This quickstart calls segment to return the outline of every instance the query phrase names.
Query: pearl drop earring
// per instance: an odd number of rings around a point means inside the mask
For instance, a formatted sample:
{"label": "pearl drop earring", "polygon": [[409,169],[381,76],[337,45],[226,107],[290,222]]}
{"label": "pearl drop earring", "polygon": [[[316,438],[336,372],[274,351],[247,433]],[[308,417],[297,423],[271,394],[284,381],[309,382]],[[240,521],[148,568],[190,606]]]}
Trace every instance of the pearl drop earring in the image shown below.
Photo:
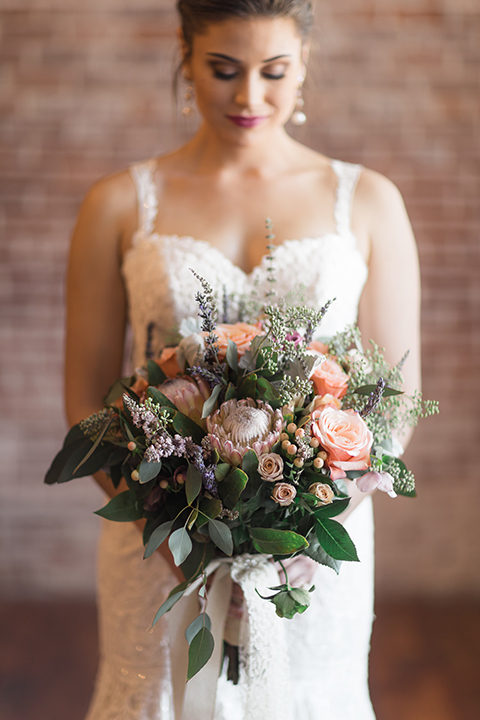
{"label": "pearl drop earring", "polygon": [[193,85],[188,84],[185,89],[183,99],[184,97],[184,106],[181,112],[185,117],[190,118],[195,115],[195,111],[193,105],[194,89]]}
{"label": "pearl drop earring", "polygon": [[297,126],[301,126],[305,124],[307,117],[303,109],[305,104],[302,92],[302,86],[305,79],[300,75],[297,79],[299,83],[297,90],[297,94],[296,103],[295,109],[290,119],[293,125]]}

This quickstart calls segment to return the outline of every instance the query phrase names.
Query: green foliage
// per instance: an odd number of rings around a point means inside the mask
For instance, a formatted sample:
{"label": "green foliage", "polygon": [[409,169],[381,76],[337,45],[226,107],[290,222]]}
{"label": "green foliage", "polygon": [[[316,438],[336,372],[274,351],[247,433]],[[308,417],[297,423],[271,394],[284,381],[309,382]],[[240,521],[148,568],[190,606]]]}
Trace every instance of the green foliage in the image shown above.
{"label": "green foliage", "polygon": [[261,553],[276,555],[290,555],[309,546],[308,542],[303,536],[291,531],[270,529],[272,528],[250,527],[249,532],[251,539],[256,550]]}
{"label": "green foliage", "polygon": [[214,544],[223,552],[228,556],[231,556],[233,552],[233,540],[230,528],[225,524],[220,521],[211,518],[208,523],[208,529],[210,537]]}
{"label": "green foliage", "polygon": [[171,530],[173,525],[173,521],[169,521],[164,523],[163,523],[154,530],[151,534],[144,553],[144,557],[145,559],[151,556],[165,540],[168,536]]}
{"label": "green foliage", "polygon": [[316,533],[319,543],[328,555],[337,560],[346,561],[358,561],[357,553],[354,545],[343,525],[336,521],[327,518],[323,519],[316,516]]}
{"label": "green foliage", "polygon": [[148,360],[147,363],[148,378],[148,382],[150,386],[156,386],[160,385],[168,379],[166,375],[160,367],[156,362],[152,360]]}
{"label": "green foliage", "polygon": [[162,461],[154,462],[149,462],[143,459],[138,468],[139,476],[139,480],[140,484],[144,484],[157,477],[162,467]]}
{"label": "green foliage", "polygon": [[214,641],[212,633],[205,622],[191,641],[189,648],[188,661],[187,680],[189,680],[197,674],[206,664],[212,655],[214,647]]}
{"label": "green foliage", "polygon": [[99,516],[117,522],[129,522],[138,520],[143,517],[143,508],[138,502],[135,492],[131,490],[127,490],[115,496],[108,502],[106,506],[94,512]]}
{"label": "green foliage", "polygon": [[248,477],[245,472],[239,468],[234,468],[223,480],[218,487],[220,497],[225,507],[231,510],[235,507],[240,497],[248,482]]}
{"label": "green foliage", "polygon": [[170,550],[172,553],[175,565],[180,566],[187,558],[193,548],[192,542],[190,536],[186,527],[182,527],[172,532],[172,533],[169,537],[168,543]]}
{"label": "green foliage", "polygon": [[202,485],[202,477],[200,472],[193,464],[189,463],[187,472],[186,477],[185,487],[187,503],[190,505],[196,499],[200,492]]}

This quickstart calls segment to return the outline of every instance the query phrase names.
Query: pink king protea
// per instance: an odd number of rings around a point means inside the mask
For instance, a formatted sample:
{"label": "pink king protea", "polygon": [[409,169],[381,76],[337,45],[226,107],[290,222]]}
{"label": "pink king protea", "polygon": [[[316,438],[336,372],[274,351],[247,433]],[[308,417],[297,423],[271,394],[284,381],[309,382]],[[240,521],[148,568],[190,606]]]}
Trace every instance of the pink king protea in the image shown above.
{"label": "pink king protea", "polygon": [[281,410],[274,410],[268,403],[248,398],[240,400],[234,399],[224,402],[216,412],[207,418],[207,426],[212,447],[216,449],[223,461],[239,466],[245,453],[250,449],[255,451],[259,456],[265,453],[269,453],[278,439],[284,424]]}

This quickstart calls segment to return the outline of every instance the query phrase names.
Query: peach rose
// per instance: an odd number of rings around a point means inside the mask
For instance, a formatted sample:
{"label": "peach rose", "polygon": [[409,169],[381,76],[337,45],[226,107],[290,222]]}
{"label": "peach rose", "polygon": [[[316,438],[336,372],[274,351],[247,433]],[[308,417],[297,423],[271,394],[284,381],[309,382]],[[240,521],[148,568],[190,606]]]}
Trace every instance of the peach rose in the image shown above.
{"label": "peach rose", "polygon": [[281,506],[287,506],[291,504],[296,496],[297,492],[296,488],[289,483],[284,482],[280,482],[275,485],[272,491],[272,498],[275,502]]}
{"label": "peach rose", "polygon": [[370,465],[370,451],[373,440],[373,435],[360,415],[353,410],[343,411],[328,407],[322,411],[316,410],[312,415],[312,421],[311,432],[319,441],[321,445],[327,453],[327,463],[330,469],[332,479],[336,480],[346,476],[346,470],[366,470]]}
{"label": "peach rose", "polygon": [[327,484],[319,482],[314,482],[308,489],[308,493],[314,495],[317,499],[319,505],[326,505],[332,503],[333,499],[335,495],[331,487]]}
{"label": "peach rose", "polygon": [[342,397],[347,393],[349,376],[343,370],[339,364],[331,358],[325,358],[314,370],[310,378],[314,386],[316,394],[322,396],[328,394],[338,398]]}
{"label": "peach rose", "polygon": [[230,338],[236,345],[238,349],[238,354],[240,358],[249,347],[251,342],[255,336],[264,334],[260,327],[246,323],[239,322],[234,324],[220,324],[216,326],[215,333],[218,337],[219,357],[221,361],[225,359],[228,342]]}
{"label": "peach rose", "polygon": [[317,410],[322,410],[327,407],[331,407],[335,409],[341,409],[341,401],[336,397],[328,393],[322,396],[315,396],[312,402],[308,408],[308,413],[311,413]]}
{"label": "peach rose", "polygon": [[316,341],[314,340],[310,342],[311,343],[307,346],[307,350],[310,350],[323,355],[328,355],[328,345],[327,345],[320,341]]}
{"label": "peach rose", "polygon": [[283,473],[284,463],[282,457],[275,453],[267,453],[260,456],[258,467],[258,471],[263,480],[273,482],[278,481],[283,479]]}
{"label": "peach rose", "polygon": [[177,361],[176,347],[167,347],[163,349],[161,354],[159,358],[155,360],[167,377],[174,378],[181,371]]}

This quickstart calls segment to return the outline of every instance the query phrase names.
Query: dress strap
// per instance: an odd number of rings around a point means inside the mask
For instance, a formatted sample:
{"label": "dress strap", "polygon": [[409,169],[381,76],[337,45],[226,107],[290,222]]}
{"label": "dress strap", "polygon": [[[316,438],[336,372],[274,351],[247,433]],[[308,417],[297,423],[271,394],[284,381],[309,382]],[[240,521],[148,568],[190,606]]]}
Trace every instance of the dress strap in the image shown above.
{"label": "dress strap", "polygon": [[362,165],[349,163],[338,160],[331,160],[331,166],[337,176],[338,180],[334,213],[336,225],[336,230],[339,235],[343,235],[351,233],[351,220],[353,196],[361,173],[364,168]]}
{"label": "dress strap", "polygon": [[137,191],[138,209],[138,231],[147,236],[152,234],[154,228],[158,210],[158,201],[156,188],[154,180],[154,173],[157,163],[155,158],[147,161],[131,165],[129,170]]}

